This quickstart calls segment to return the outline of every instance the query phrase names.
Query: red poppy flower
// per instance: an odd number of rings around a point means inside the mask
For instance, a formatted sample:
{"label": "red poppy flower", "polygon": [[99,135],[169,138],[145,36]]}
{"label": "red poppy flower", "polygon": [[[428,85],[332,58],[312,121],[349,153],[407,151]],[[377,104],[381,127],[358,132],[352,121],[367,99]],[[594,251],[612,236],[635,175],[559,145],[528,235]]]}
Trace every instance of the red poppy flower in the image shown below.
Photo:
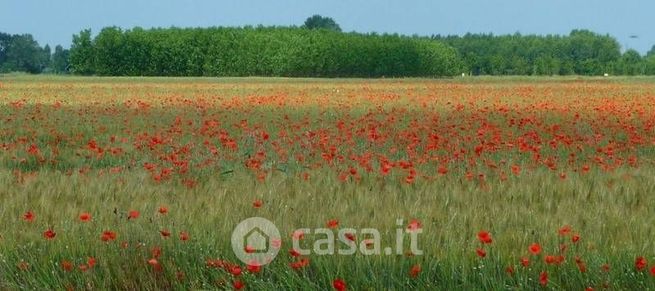
{"label": "red poppy flower", "polygon": [[545,260],[546,264],[555,265],[561,264],[564,260],[565,258],[562,256],[561,255],[557,256],[551,255],[547,255],[546,257],[545,255],[544,262]]}
{"label": "red poppy flower", "polygon": [[260,208],[263,204],[263,202],[261,200],[257,199],[253,202],[253,207],[256,208]]}
{"label": "red poppy flower", "polygon": [[580,239],[580,235],[578,234],[574,234],[571,238],[571,239],[573,243],[577,243]]}
{"label": "red poppy flower", "polygon": [[290,248],[289,253],[292,257],[299,257],[300,255],[300,254],[297,250],[293,249],[291,249]]}
{"label": "red poppy flower", "polygon": [[406,184],[412,184],[415,180],[415,176],[411,175],[409,175],[404,179],[406,180],[404,180]]}
{"label": "red poppy flower", "polygon": [[415,278],[420,274],[421,270],[422,270],[420,265],[418,264],[412,266],[409,272],[409,276],[413,278]]}
{"label": "red poppy flower", "polygon": [[23,220],[27,221],[28,222],[33,222],[35,218],[35,216],[33,212],[31,211],[27,211],[27,212],[23,214]]}
{"label": "red poppy flower", "polygon": [[89,257],[87,261],[87,265],[91,268],[93,268],[96,264],[96,259],[93,257]]}
{"label": "red poppy flower", "polygon": [[539,281],[542,286],[546,286],[548,283],[548,275],[546,271],[542,271],[540,274],[539,279]]}
{"label": "red poppy flower", "polygon": [[234,266],[230,268],[229,271],[233,276],[240,276],[242,273],[242,269],[238,266]]}
{"label": "red poppy flower", "polygon": [[136,219],[140,216],[140,212],[135,210],[131,210],[130,212],[129,210],[128,216],[128,220],[131,219]]}
{"label": "red poppy flower", "polygon": [[248,271],[251,273],[259,273],[261,270],[261,264],[256,261],[253,261],[246,265]]}
{"label": "red poppy flower", "polygon": [[522,257],[520,260],[521,265],[524,267],[528,267],[530,262],[528,258],[526,257]]}
{"label": "red poppy flower", "polygon": [[147,171],[151,171],[155,169],[156,167],[156,165],[155,164],[146,162],[143,166]]}
{"label": "red poppy flower", "polygon": [[511,168],[511,170],[513,174],[518,176],[519,175],[521,171],[521,167],[518,165],[512,165]]}
{"label": "red poppy flower", "polygon": [[164,206],[161,206],[158,210],[159,213],[163,215],[167,214],[168,212],[168,208]]}
{"label": "red poppy flower", "polygon": [[647,260],[643,257],[639,256],[641,257],[636,258],[635,263],[635,267],[637,270],[638,271],[642,271],[645,267],[646,269],[647,264]]}
{"label": "red poppy flower", "polygon": [[165,229],[164,230],[160,230],[160,233],[163,238],[167,238],[170,237],[171,234],[170,231],[169,231]]}
{"label": "red poppy flower", "polygon": [[532,253],[534,255],[538,255],[541,251],[541,247],[538,243],[534,243],[530,245],[529,248],[530,253]]}
{"label": "red poppy flower", "polygon": [[161,247],[157,246],[155,246],[150,250],[152,258],[159,258],[161,256],[162,252],[162,251]]}
{"label": "red poppy flower", "polygon": [[352,242],[356,241],[356,237],[355,234],[351,233],[345,233],[345,237],[350,241],[354,241]]}
{"label": "red poppy flower", "polygon": [[560,236],[565,236],[569,234],[572,230],[572,227],[569,225],[564,225],[564,226],[560,228],[558,232]]}
{"label": "red poppy flower", "polygon": [[650,272],[651,276],[655,277],[655,266],[653,266],[650,270]]}
{"label": "red poppy flower", "polygon": [[72,262],[65,260],[61,262],[61,267],[64,271],[69,272],[73,270],[73,266]]}
{"label": "red poppy flower", "polygon": [[483,249],[480,248],[476,249],[476,254],[481,258],[487,257],[486,256],[486,251]]}
{"label": "red poppy flower", "polygon": [[116,239],[116,233],[112,231],[104,231],[101,237],[101,240],[105,242],[107,242],[112,241]]}
{"label": "red poppy flower", "polygon": [[293,269],[300,269],[305,267],[309,265],[309,259],[307,258],[302,258],[297,261],[291,262],[290,265]]}
{"label": "red poppy flower", "polygon": [[148,264],[153,267],[155,271],[162,271],[162,267],[159,262],[156,258],[152,258],[148,260]]}
{"label": "red poppy flower", "polygon": [[393,167],[393,165],[387,161],[382,161],[380,165],[380,173],[384,176],[388,175]]}
{"label": "red poppy flower", "polygon": [[37,145],[35,144],[31,144],[27,151],[30,155],[34,155],[36,156],[40,155],[40,151]]}
{"label": "red poppy flower", "polygon": [[514,268],[512,266],[508,266],[507,268],[506,266],[505,272],[510,275],[514,274]]}
{"label": "red poppy flower", "polygon": [[338,227],[339,223],[339,221],[335,219],[330,219],[332,220],[329,220],[326,224],[327,227],[331,229],[334,229]]}
{"label": "red poppy flower", "polygon": [[412,219],[409,223],[407,227],[407,230],[411,232],[416,231],[422,228],[422,225],[420,221],[416,219]]}
{"label": "red poppy flower", "polygon": [[477,236],[479,241],[484,244],[488,244],[492,243],[492,238],[490,233],[484,230],[483,230],[479,232]]}
{"label": "red poppy flower", "polygon": [[51,240],[55,238],[56,237],[56,233],[51,229],[47,229],[43,234],[44,238],[48,240]]}
{"label": "red poppy flower", "polygon": [[586,173],[589,172],[590,168],[590,166],[588,165],[583,165],[582,168],[582,173]]}
{"label": "red poppy flower", "polygon": [[79,220],[82,222],[86,222],[90,221],[92,217],[90,216],[92,215],[86,212],[84,212],[79,215]]}
{"label": "red poppy flower", "polygon": [[80,264],[82,265],[78,265],[80,266],[78,267],[81,272],[86,272],[89,268],[89,266],[85,264]]}
{"label": "red poppy flower", "polygon": [[585,273],[587,270],[586,263],[584,261],[580,260],[576,260],[576,265],[577,265],[579,270],[581,271],[579,272]]}
{"label": "red poppy flower", "polygon": [[234,280],[236,281],[233,281],[232,286],[235,288],[233,289],[239,290],[245,287],[245,285],[242,281],[238,280]]}
{"label": "red poppy flower", "polygon": [[347,288],[346,282],[341,279],[338,278],[334,280],[332,285],[335,290],[340,291],[345,291]]}
{"label": "red poppy flower", "polygon": [[183,241],[188,241],[189,239],[189,234],[186,232],[180,232],[179,237],[180,240]]}

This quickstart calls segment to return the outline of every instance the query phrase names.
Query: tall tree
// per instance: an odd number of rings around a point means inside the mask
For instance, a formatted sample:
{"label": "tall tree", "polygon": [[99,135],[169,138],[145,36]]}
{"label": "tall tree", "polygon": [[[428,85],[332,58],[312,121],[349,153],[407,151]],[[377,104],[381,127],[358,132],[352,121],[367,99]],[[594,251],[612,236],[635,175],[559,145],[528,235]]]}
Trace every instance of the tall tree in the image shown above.
{"label": "tall tree", "polygon": [[655,53],[643,59],[645,60],[644,61],[644,73],[647,75],[655,75]]}
{"label": "tall tree", "polygon": [[0,68],[3,68],[2,67],[5,62],[7,58],[7,50],[12,40],[12,35],[0,32]]}
{"label": "tall tree", "polygon": [[304,23],[303,28],[312,29],[324,29],[341,32],[340,26],[330,17],[324,17],[320,15],[316,14],[306,19]]}
{"label": "tall tree", "polygon": [[90,75],[95,73],[95,56],[94,45],[92,41],[90,28],[82,31],[79,34],[73,35],[73,40],[70,52],[70,65],[73,72],[84,75]]}
{"label": "tall tree", "polygon": [[61,45],[57,45],[54,52],[52,56],[52,61],[51,66],[54,73],[60,74],[67,73],[68,69],[69,61],[69,50],[64,49]]}
{"label": "tall tree", "polygon": [[[124,52],[123,36],[124,36],[122,29],[115,27],[107,27],[102,29],[93,41],[96,64],[95,69],[95,73],[102,75],[118,75],[124,71],[121,67],[128,63],[123,61],[125,59]],[[125,52],[126,55],[130,52]]]}
{"label": "tall tree", "polygon": [[622,56],[620,60],[621,73],[625,75],[639,75],[644,73],[642,60],[641,55],[637,51],[633,49],[628,49]]}
{"label": "tall tree", "polygon": [[51,69],[51,62],[52,54],[51,47],[47,44],[43,47],[41,55],[42,61],[42,71],[50,71]]}

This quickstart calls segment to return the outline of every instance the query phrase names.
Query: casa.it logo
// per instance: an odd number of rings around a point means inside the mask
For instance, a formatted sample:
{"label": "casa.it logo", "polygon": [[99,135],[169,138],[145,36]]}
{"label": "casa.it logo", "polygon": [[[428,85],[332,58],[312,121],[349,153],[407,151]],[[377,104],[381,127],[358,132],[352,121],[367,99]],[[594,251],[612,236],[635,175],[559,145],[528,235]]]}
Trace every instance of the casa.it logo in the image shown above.
{"label": "casa.it logo", "polygon": [[268,264],[276,257],[281,247],[281,237],[278,229],[272,222],[264,218],[258,217],[252,217],[242,221],[237,225],[232,234],[231,241],[232,248],[237,258],[248,265],[261,266]]}
{"label": "casa.it logo", "polygon": [[[407,236],[409,236],[409,252],[414,255],[422,255],[423,251],[418,247],[418,237],[423,231],[419,220],[412,220],[406,228],[403,219],[396,219],[395,239],[383,248],[382,241],[382,236],[379,230],[372,228],[355,229],[351,228],[300,228],[293,231],[292,251],[302,255],[353,255],[357,253],[364,255],[402,255],[407,253]],[[255,266],[261,266],[270,263],[277,255],[281,247],[281,237],[279,231],[272,221],[259,217],[253,217],[241,221],[233,231],[231,242],[234,253],[243,263]],[[305,233],[309,236],[305,240]]]}

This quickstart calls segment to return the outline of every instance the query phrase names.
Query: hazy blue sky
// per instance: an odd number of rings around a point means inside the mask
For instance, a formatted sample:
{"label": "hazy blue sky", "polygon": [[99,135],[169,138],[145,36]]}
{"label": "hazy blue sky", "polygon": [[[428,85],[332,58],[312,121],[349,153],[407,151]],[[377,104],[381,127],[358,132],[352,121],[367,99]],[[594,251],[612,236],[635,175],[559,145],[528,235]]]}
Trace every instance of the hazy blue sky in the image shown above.
{"label": "hazy blue sky", "polygon": [[[73,34],[84,28],[91,28],[95,33],[105,26],[115,25],[125,28],[138,27],[175,27],[265,25],[299,25],[309,16],[315,13],[335,18],[344,31],[379,32],[426,35],[437,34],[462,34],[467,32],[504,34],[518,32],[525,34],[568,34],[573,28],[585,28],[615,36],[624,47],[634,48],[645,54],[655,42],[655,0],[433,0],[383,0],[379,1],[365,0],[229,0],[58,0],[0,0],[0,31],[12,33],[32,33],[41,44],[69,46]],[[637,39],[629,38],[637,34]]]}

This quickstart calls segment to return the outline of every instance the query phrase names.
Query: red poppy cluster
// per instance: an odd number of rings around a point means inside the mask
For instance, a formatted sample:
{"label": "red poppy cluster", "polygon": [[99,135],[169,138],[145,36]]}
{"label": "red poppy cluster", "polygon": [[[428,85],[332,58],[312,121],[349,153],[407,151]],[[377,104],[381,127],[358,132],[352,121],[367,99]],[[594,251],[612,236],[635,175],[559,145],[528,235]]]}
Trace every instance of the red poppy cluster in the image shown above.
{"label": "red poppy cluster", "polygon": [[[519,265],[527,270],[531,263],[531,258],[537,261],[533,266],[537,268],[547,268],[550,266],[557,267],[562,265],[567,259],[567,252],[569,245],[566,241],[570,240],[570,243],[576,245],[580,240],[580,234],[574,233],[571,225],[565,225],[558,230],[558,235],[568,239],[559,245],[558,251],[554,254],[543,255],[543,249],[542,245],[536,242],[530,244],[527,248],[528,255],[522,256],[519,260]],[[488,255],[483,246],[492,244],[493,240],[490,233],[485,230],[481,230],[477,235],[478,240],[482,246],[475,250],[477,256],[483,259]],[[574,255],[573,260],[579,272],[583,273],[587,273],[587,265],[580,255]],[[645,270],[648,266],[647,260],[642,256],[636,258],[634,265],[636,271],[641,272]],[[544,270],[539,273],[538,282],[543,286],[547,286],[549,281],[549,275],[548,270]],[[516,273],[515,265],[510,265],[505,269],[507,274],[511,276]],[[599,268],[606,273],[610,271],[610,264],[604,263]],[[655,264],[650,268],[650,273],[655,279]],[[604,282],[602,286],[608,286],[609,282]],[[539,259],[543,260],[543,264],[539,264]],[[590,286],[587,290],[594,290]]]}
{"label": "red poppy cluster", "polygon": [[[555,83],[544,86],[510,86],[501,88],[473,85],[454,87],[440,84],[431,89],[444,94],[410,92],[407,97],[391,94],[372,95],[366,90],[354,90],[347,101],[341,98],[317,98],[306,93],[189,100],[185,97],[148,95],[148,100],[124,100],[122,105],[110,102],[97,102],[81,106],[46,106],[14,106],[9,109],[10,118],[0,125],[0,131],[7,136],[0,148],[19,165],[28,165],[32,168],[46,168],[77,159],[90,160],[108,167],[92,170],[85,165],[75,172],[82,175],[116,173],[136,167],[145,170],[155,183],[177,182],[189,188],[197,187],[202,170],[214,167],[225,169],[224,174],[245,170],[261,181],[277,173],[291,174],[305,180],[311,179],[312,171],[321,168],[330,169],[341,182],[355,182],[375,178],[391,179],[406,184],[439,179],[449,176],[477,182],[484,187],[490,179],[503,181],[528,175],[542,169],[563,180],[592,171],[610,172],[623,167],[637,168],[642,164],[639,149],[655,145],[655,110],[647,96],[618,97],[622,88],[596,85],[594,94],[586,94],[587,84],[572,85]],[[105,129],[108,125],[100,122],[121,123],[129,130],[98,136],[78,136],[74,120],[64,129],[43,120],[46,114],[64,114],[71,118],[80,118],[93,113],[92,126]],[[52,135],[48,144],[35,136],[24,136],[17,128],[38,127]],[[156,109],[176,116],[174,120],[163,122],[151,114],[155,103],[162,104]],[[16,170],[16,180],[23,181],[31,174]],[[605,98],[602,90],[617,93]],[[320,108],[319,112],[306,111],[308,107]],[[258,114],[266,109],[266,119]],[[205,112],[201,117],[194,114],[199,111]],[[77,102],[86,102],[84,96]]]}
{"label": "red poppy cluster", "polygon": [[[158,247],[155,247],[151,250],[152,258],[146,262],[156,270],[161,271],[162,268],[158,260],[162,250]],[[100,238],[101,242],[110,243],[116,240],[119,235],[114,231],[110,230],[106,230],[101,233]],[[86,271],[93,268],[96,264],[96,259],[93,257],[89,257],[87,262],[78,266],[80,271]],[[51,241],[56,239],[58,234],[52,228],[48,228],[43,233],[43,238],[46,240]],[[22,218],[25,222],[30,223],[34,222],[36,218],[34,212],[30,210],[22,214]],[[60,265],[63,270],[67,272],[73,271],[74,267],[74,263],[68,260],[63,260]],[[88,212],[83,212],[79,215],[78,219],[80,223],[86,223],[92,220],[92,215]],[[127,219],[132,220],[136,219],[140,216],[140,212],[135,210],[128,211]],[[182,231],[179,234],[179,239],[181,242],[185,242],[189,240],[190,236],[188,232]],[[29,267],[29,262],[21,261],[17,267],[21,270],[27,270]],[[169,231],[164,229],[159,232],[163,239],[172,236]],[[162,205],[158,210],[159,215],[166,215],[168,212],[168,208]],[[120,245],[121,249],[130,247],[127,241],[123,241]],[[137,248],[144,246],[140,243],[137,244]]]}

